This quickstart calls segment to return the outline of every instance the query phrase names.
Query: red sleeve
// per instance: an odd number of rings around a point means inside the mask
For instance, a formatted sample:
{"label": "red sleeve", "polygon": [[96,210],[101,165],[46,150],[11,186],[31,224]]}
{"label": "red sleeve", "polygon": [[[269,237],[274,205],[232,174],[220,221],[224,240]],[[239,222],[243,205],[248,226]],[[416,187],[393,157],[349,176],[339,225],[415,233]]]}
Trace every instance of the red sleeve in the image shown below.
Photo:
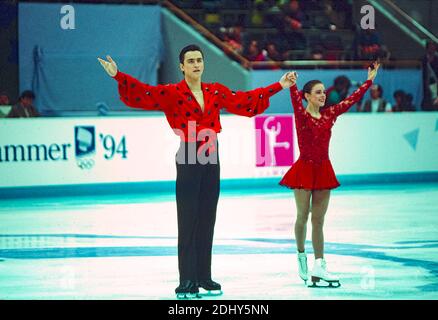
{"label": "red sleeve", "polygon": [[118,87],[120,98],[120,100],[130,107],[156,111],[166,111],[171,104],[171,85],[162,85],[152,86],[141,82],[131,76],[121,72],[119,72],[113,77],[118,83]]}
{"label": "red sleeve", "polygon": [[343,113],[347,112],[351,107],[352,106],[360,100],[372,84],[372,80],[367,80],[352,94],[348,97],[336,105],[329,107],[333,110],[332,111],[336,117]]}
{"label": "red sleeve", "polygon": [[305,111],[302,102],[302,97],[295,83],[294,85],[290,87],[290,93],[292,104],[294,111],[295,114],[301,114]]}
{"label": "red sleeve", "polygon": [[232,91],[223,85],[216,83],[215,85],[219,93],[222,106],[229,112],[235,114],[250,117],[263,113],[269,106],[269,98],[275,94],[282,90],[281,84],[277,82],[267,87],[254,89],[254,90],[244,92],[240,91]]}

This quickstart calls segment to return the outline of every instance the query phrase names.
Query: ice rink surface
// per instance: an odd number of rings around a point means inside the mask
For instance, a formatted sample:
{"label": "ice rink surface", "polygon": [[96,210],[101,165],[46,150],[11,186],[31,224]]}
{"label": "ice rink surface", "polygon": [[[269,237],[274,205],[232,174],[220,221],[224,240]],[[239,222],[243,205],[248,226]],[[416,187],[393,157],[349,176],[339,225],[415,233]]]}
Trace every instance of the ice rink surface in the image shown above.
{"label": "ice rink surface", "polygon": [[[420,184],[396,184],[341,187],[333,191],[325,223],[325,248],[328,270],[340,276],[342,287],[334,289],[305,287],[298,275],[293,230],[295,207],[292,191],[285,189],[262,189],[245,192],[232,191],[222,192],[219,200],[213,254],[213,279],[222,284],[224,295],[217,297],[206,297],[202,299],[250,300],[349,299],[438,299],[438,183]],[[175,299],[174,290],[178,284],[176,207],[174,195],[160,194],[132,194],[128,195],[0,200],[0,299],[144,299],[148,300]],[[313,264],[312,247],[309,240],[306,245],[310,269]],[[309,220],[307,235],[310,241],[311,225]]]}

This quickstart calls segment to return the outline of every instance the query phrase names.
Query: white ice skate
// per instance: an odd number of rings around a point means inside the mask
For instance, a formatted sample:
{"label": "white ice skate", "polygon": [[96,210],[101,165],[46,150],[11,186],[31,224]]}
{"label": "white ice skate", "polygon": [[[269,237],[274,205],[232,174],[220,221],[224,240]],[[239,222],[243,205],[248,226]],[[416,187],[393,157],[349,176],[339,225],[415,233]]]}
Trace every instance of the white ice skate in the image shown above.
{"label": "white ice skate", "polygon": [[308,279],[308,273],[307,256],[305,252],[297,252],[297,256],[299,273],[300,278],[306,283],[306,282]]}
{"label": "white ice skate", "polygon": [[335,288],[340,287],[339,277],[335,275],[330,273],[327,271],[326,262],[323,258],[315,259],[315,263],[311,275],[311,279],[308,283],[308,287],[327,287],[331,288],[331,287]]}

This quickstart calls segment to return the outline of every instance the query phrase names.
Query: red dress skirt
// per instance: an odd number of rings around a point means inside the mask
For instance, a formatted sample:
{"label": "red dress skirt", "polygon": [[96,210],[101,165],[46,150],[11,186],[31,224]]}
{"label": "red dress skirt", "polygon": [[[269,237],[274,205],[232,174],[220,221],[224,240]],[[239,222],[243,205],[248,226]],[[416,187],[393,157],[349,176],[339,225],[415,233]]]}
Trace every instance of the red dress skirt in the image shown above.
{"label": "red dress skirt", "polygon": [[340,184],[336,177],[332,166],[329,159],[316,162],[309,160],[298,159],[287,172],[279,183],[281,185],[293,189],[321,190],[337,188]]}

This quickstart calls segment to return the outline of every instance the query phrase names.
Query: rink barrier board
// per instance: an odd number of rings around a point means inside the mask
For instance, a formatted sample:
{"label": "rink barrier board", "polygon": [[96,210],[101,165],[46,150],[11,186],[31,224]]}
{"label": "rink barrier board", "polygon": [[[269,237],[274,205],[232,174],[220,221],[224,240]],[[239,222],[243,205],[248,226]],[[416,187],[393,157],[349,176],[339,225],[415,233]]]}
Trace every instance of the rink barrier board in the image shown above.
{"label": "rink barrier board", "polygon": [[[0,188],[0,199],[11,199],[53,197],[90,196],[101,195],[148,194],[152,196],[159,195],[171,195],[175,193],[175,181],[162,181],[119,183],[91,184],[75,185],[61,185],[30,187],[22,187]],[[424,172],[422,173],[407,173],[356,175],[339,175],[338,179],[341,185],[338,189],[351,188],[357,186],[361,186],[365,187],[373,185],[400,184],[399,183],[413,184],[438,183],[438,172]],[[255,179],[225,179],[221,180],[221,192],[238,192],[243,193],[246,191],[250,193],[265,190],[269,192],[290,192],[291,190],[278,184],[281,178],[259,178]]]}

